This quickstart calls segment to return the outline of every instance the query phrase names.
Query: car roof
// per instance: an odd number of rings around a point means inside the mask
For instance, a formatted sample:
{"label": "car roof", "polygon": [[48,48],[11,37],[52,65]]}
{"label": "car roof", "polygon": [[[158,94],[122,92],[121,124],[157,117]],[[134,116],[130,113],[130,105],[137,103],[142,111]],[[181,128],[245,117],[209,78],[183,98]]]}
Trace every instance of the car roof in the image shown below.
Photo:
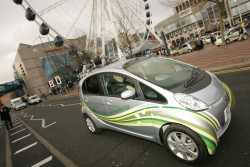
{"label": "car roof", "polygon": [[129,62],[130,61],[132,60],[120,60],[116,62],[115,62],[104,67],[94,69],[94,70],[87,74],[89,75],[86,76],[89,76],[93,74],[104,72],[106,72],[112,70],[123,70],[123,65]]}
{"label": "car roof", "polygon": [[98,68],[92,71],[86,75],[83,79],[84,80],[89,77],[96,74],[100,73],[109,72],[127,72],[124,68],[123,66],[129,63],[135,63],[148,58],[151,57],[151,56],[147,57],[143,57],[128,59],[123,59],[113,63],[104,67]]}
{"label": "car roof", "polygon": [[19,98],[11,99],[11,102],[14,102],[22,100],[20,96]]}

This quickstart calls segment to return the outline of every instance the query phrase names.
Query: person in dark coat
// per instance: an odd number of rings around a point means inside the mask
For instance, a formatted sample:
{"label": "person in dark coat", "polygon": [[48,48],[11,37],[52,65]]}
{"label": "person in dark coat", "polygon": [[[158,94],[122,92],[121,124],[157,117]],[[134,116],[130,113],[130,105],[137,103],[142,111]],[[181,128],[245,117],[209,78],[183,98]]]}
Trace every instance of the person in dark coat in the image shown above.
{"label": "person in dark coat", "polygon": [[11,128],[13,128],[13,126],[10,114],[10,108],[7,107],[2,104],[0,100],[0,116],[2,121],[4,122],[7,129],[8,130]]}

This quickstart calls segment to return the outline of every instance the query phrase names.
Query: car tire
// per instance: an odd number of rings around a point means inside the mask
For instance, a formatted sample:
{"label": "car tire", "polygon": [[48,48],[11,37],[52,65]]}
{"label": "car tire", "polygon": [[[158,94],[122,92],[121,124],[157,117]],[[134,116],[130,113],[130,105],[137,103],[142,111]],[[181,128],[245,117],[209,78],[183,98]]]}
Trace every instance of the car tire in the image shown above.
{"label": "car tire", "polygon": [[227,43],[225,44],[227,44],[231,43],[230,42],[229,38],[228,40],[227,38],[225,42]]}
{"label": "car tire", "polygon": [[188,164],[194,164],[206,160],[208,156],[208,151],[204,143],[198,134],[196,133],[192,130],[184,126],[177,124],[172,124],[166,129],[163,135],[163,138],[164,144],[173,155],[178,159]]}
{"label": "car tire", "polygon": [[87,116],[85,116],[85,122],[86,126],[90,133],[95,134],[99,134],[101,131],[101,129],[97,127],[93,120],[89,117]]}

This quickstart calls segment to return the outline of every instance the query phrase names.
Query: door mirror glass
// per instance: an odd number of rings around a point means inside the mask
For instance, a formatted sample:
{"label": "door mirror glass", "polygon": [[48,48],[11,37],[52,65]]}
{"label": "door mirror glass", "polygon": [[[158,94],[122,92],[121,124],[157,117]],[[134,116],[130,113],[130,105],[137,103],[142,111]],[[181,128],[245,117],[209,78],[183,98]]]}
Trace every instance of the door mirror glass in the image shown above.
{"label": "door mirror glass", "polygon": [[125,91],[121,93],[121,98],[124,99],[130,99],[134,97],[135,97],[135,89],[131,89],[129,90],[125,90]]}

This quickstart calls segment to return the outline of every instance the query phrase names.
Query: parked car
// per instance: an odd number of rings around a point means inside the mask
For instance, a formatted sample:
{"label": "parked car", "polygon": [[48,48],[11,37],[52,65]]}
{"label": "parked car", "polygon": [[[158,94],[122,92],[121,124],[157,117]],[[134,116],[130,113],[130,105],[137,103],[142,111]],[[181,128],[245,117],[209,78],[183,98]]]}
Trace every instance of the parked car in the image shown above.
{"label": "parked car", "polygon": [[[245,28],[243,28],[238,26],[236,27],[231,28],[224,33],[224,38],[226,43],[228,44],[232,42],[240,40],[244,40],[248,39],[248,34]],[[215,45],[219,46],[223,45],[222,38],[222,36],[221,35],[217,35],[216,38]]]}
{"label": "parked car", "polygon": [[210,44],[211,43],[211,39],[210,36],[206,35],[204,36],[201,37],[201,38],[204,44]]}
{"label": "parked car", "polygon": [[27,107],[27,103],[23,101],[21,97],[20,97],[13,99],[10,101],[11,105],[12,108],[17,111],[20,110],[21,110]]}
{"label": "parked car", "polygon": [[33,95],[29,97],[28,98],[28,104],[33,105],[33,104],[37,104],[42,102],[41,98],[37,95]]}
{"label": "parked car", "polygon": [[170,49],[170,55],[173,56],[177,56],[178,54],[178,49]]}
{"label": "parked car", "polygon": [[229,126],[231,119],[231,109],[232,95],[230,89],[212,73],[204,71],[196,67],[171,59],[160,57],[148,57],[135,59],[128,61],[122,61],[92,72],[80,81],[80,95],[82,106],[82,113],[86,126],[91,133],[95,134],[99,133],[103,129],[109,129],[118,131],[152,141],[165,146],[177,157],[185,162],[194,163],[204,159],[210,155],[214,155],[220,139]]}
{"label": "parked car", "polygon": [[214,44],[217,46],[219,46],[223,45],[222,37],[219,35],[218,35],[214,38],[216,39]]}
{"label": "parked car", "polygon": [[188,43],[183,44],[180,48],[179,47],[178,54],[183,54],[192,52],[192,48],[190,44]]}
{"label": "parked car", "polygon": [[240,32],[238,28],[234,27],[232,28],[231,28],[227,31],[225,33],[224,38],[225,36],[225,41],[226,43],[230,43],[234,41],[239,40],[240,36]]}

